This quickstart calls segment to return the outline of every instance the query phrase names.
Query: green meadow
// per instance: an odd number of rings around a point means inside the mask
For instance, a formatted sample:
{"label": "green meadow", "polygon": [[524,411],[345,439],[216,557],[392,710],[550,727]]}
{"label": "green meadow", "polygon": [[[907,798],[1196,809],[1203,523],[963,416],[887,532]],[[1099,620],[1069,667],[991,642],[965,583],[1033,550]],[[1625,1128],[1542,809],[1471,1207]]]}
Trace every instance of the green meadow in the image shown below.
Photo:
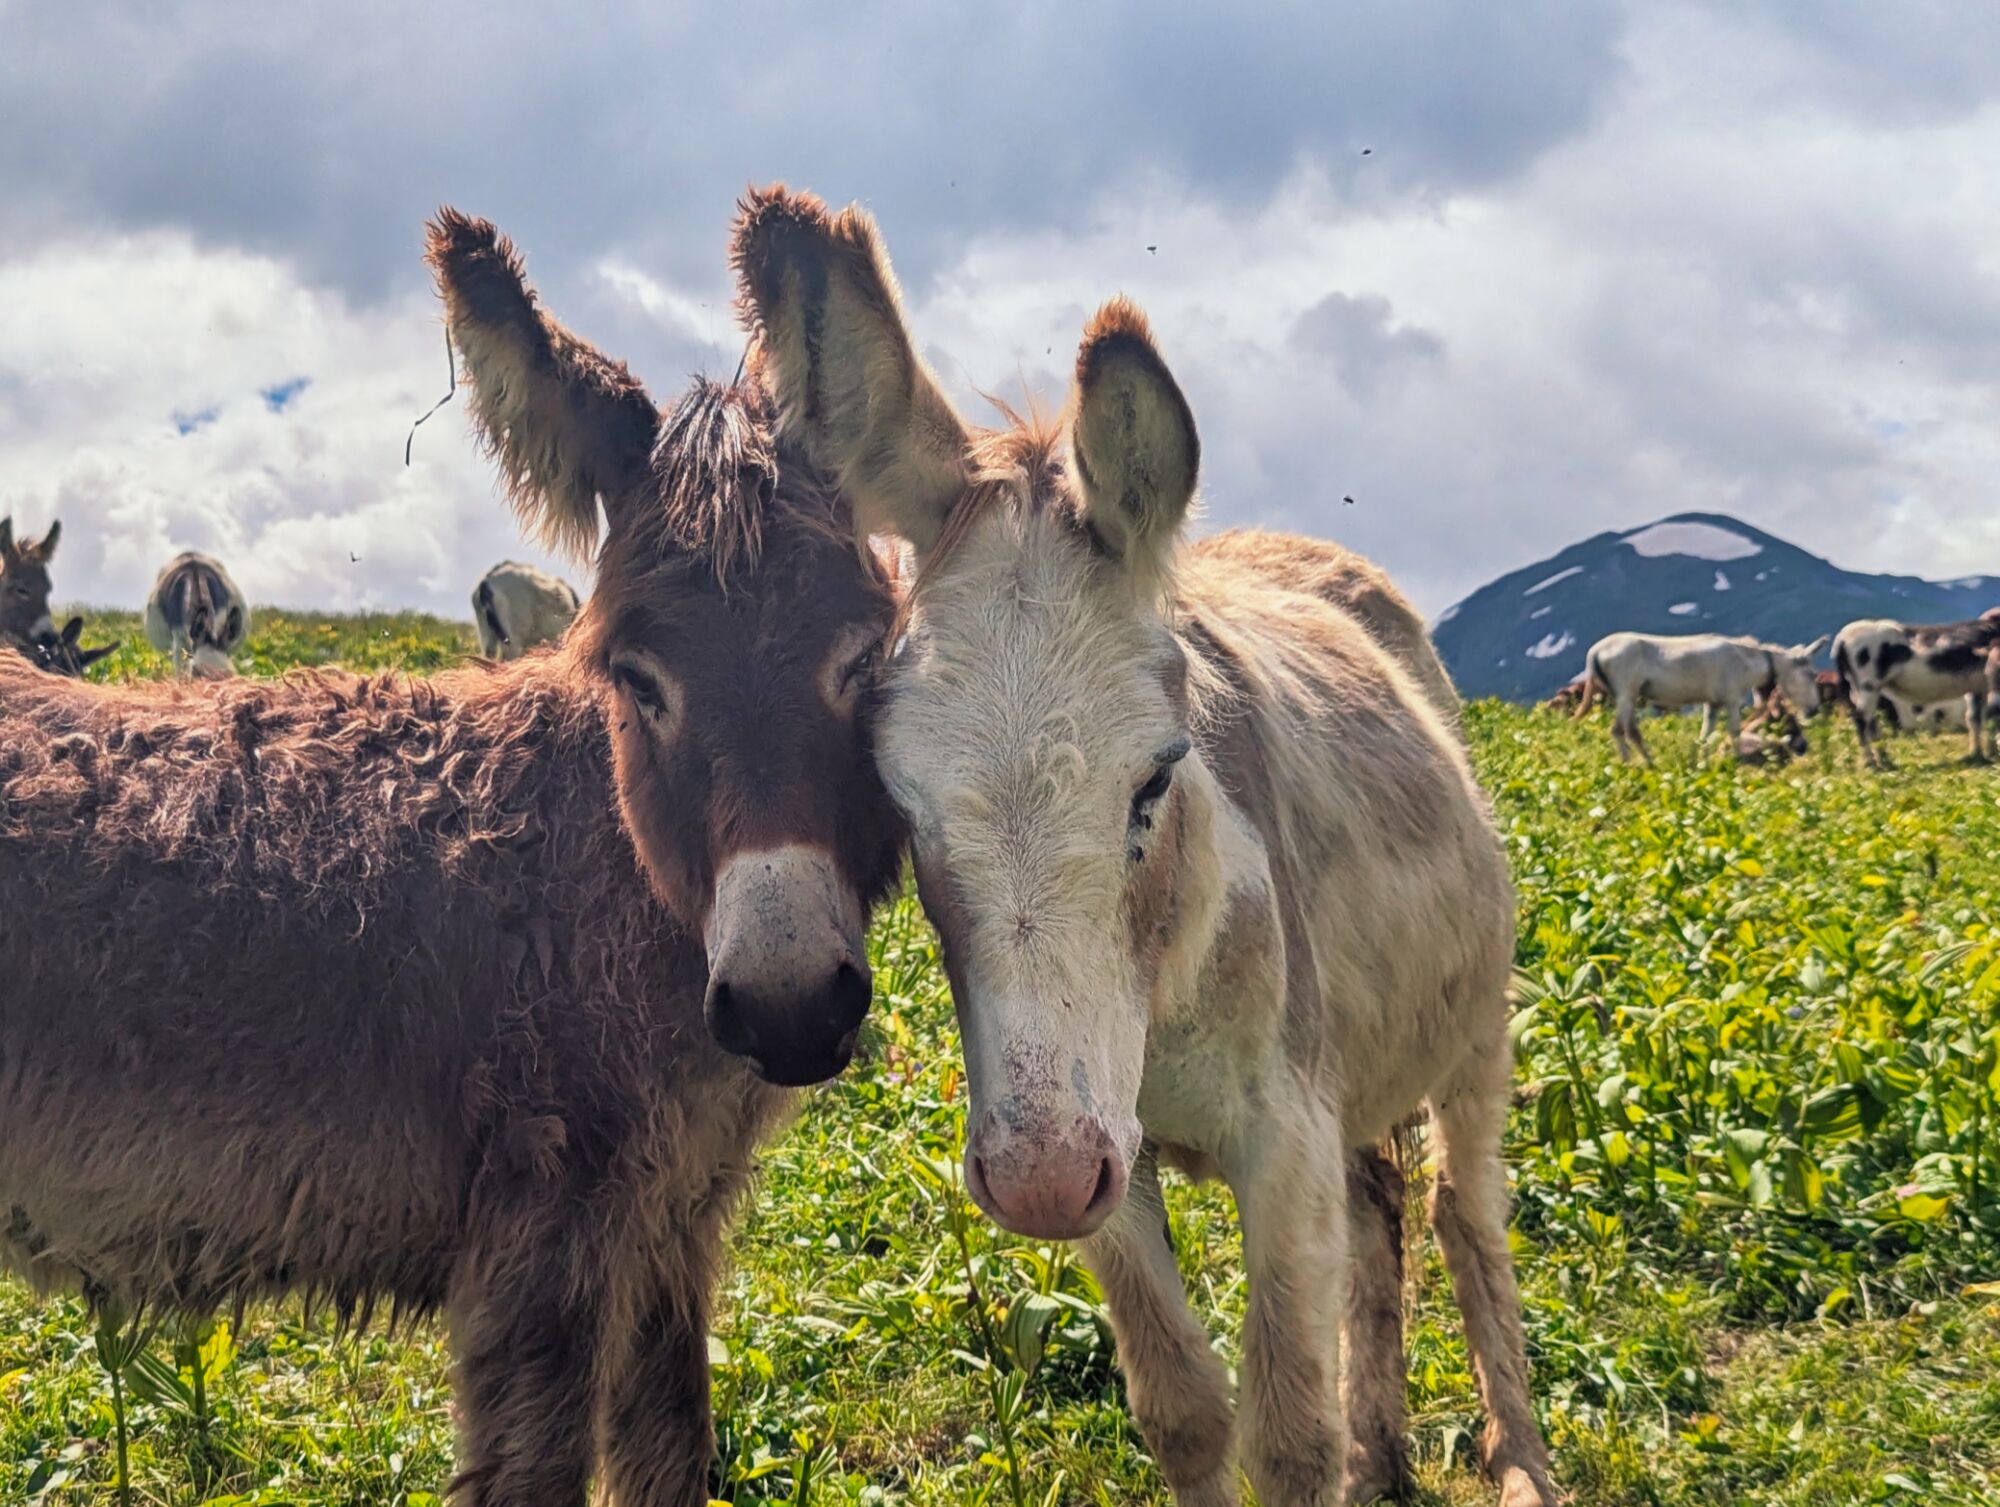
{"label": "green meadow", "polygon": [[[1656,724],[1657,773],[1615,766],[1605,726],[1483,702],[1468,714],[1475,762],[1497,808],[1519,887],[1514,1225],[1535,1381],[1560,1480],[1581,1507],[1821,1507],[1868,1502],[1970,1507],[2000,1499],[2000,769],[1965,766],[1960,737],[1896,739],[1891,773],[1864,774],[1845,725],[1814,724],[1812,754],[1784,770],[1742,770],[1696,760],[1691,719]],[[1126,1412],[1098,1287],[1066,1249],[1001,1235],[971,1208],[956,1172],[966,1097],[950,1003],[931,934],[907,896],[879,916],[872,942],[878,992],[863,1061],[809,1098],[794,1128],[766,1149],[758,1196],[737,1233],[711,1350],[719,1448],[711,1492],[739,1504],[1165,1505],[1166,1491]],[[296,1503],[429,1507],[450,1479],[451,1401],[444,1338],[432,1327],[347,1334],[293,1306],[257,1309],[194,1332],[162,1331],[129,1356],[76,1300],[43,1301],[0,1277],[0,1503],[69,1507],[115,1500],[118,1372],[133,1501],[180,1507]],[[1490,1502],[1471,1460],[1481,1419],[1449,1289],[1416,1218],[1409,1306],[1409,1416],[1425,1503]],[[238,667],[255,675],[326,663],[430,672],[472,651],[471,626],[409,614],[342,617],[264,610]],[[1172,1230],[1191,1298],[1232,1361],[1246,1294],[1228,1192],[1173,1184]],[[125,640],[94,679],[161,674],[132,614],[94,613],[85,641]]]}

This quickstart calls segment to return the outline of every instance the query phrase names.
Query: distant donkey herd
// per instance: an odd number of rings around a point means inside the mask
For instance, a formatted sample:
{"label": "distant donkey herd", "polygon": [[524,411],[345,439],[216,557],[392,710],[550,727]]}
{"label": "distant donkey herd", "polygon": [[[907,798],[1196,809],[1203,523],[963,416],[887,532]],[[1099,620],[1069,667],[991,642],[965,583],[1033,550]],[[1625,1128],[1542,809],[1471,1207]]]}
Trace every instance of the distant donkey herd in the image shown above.
{"label": "distant donkey herd", "polygon": [[[0,1012],[0,1261],[39,1286],[161,1312],[307,1293],[361,1324],[379,1310],[444,1314],[455,1358],[458,1501],[483,1506],[703,1504],[713,1452],[706,1333],[727,1228],[795,1094],[848,1066],[872,999],[865,926],[909,860],[941,943],[968,1059],[967,1190],[1000,1226],[1078,1247],[1103,1288],[1138,1425],[1181,1507],[1228,1507],[1246,1471],[1266,1507],[1316,1507],[1406,1493],[1401,1134],[1428,1110],[1432,1222],[1453,1284],[1488,1422],[1480,1456],[1507,1507],[1557,1502],[1531,1397],[1501,1155],[1515,905],[1498,831],[1469,767],[1456,695],[1413,609],[1376,567],[1329,542],[1253,531],[1186,537],[1201,455],[1193,414],[1138,307],[1114,298],[1086,324],[1061,415],[978,427],[960,415],[925,368],[871,218],[776,186],[741,203],[729,244],[750,349],[740,381],[695,380],[668,405],[541,309],[512,244],[487,222],[441,210],[426,245],[478,432],[523,523],[597,569],[589,601],[528,567],[502,566],[473,596],[484,659],[430,679],[317,670],[270,681],[227,676],[250,617],[216,561],[183,555],[160,574],[146,628],[182,674],[173,683],[86,684],[76,622],[55,631],[46,607],[56,532],[29,544],[0,524],[0,706],[0,910],[9,930]],[[1748,694],[1813,710],[1811,646],[1696,645],[1619,635],[1591,650],[1588,689],[1617,703],[1622,752],[1642,700],[1736,709]],[[1161,1202],[1160,1167],[1227,1181],[1240,1207],[1249,1302],[1235,1387],[1186,1300]],[[2000,630],[1861,624],[1835,642],[1860,720],[1886,688],[1937,699]]]}
{"label": "distant donkey herd", "polygon": [[[1946,625],[1912,625],[1884,619],[1858,620],[1809,644],[1785,646],[1713,634],[1674,636],[1619,631],[1597,641],[1586,654],[1584,673],[1550,699],[1584,717],[1601,695],[1613,703],[1612,737],[1621,762],[1635,754],[1652,763],[1639,726],[1639,710],[1647,705],[1666,711],[1702,707],[1701,744],[1713,735],[1716,712],[1724,713],[1731,745],[1739,762],[1764,764],[1807,752],[1800,720],[1836,703],[1849,708],[1866,763],[1883,767],[1876,740],[1882,721],[1907,730],[1964,730],[1970,734],[1969,758],[1983,762],[2000,738],[2000,607],[1975,619]],[[1831,642],[1835,671],[1815,672],[1813,658]],[[1755,707],[1750,723],[1741,717],[1746,701]]]}

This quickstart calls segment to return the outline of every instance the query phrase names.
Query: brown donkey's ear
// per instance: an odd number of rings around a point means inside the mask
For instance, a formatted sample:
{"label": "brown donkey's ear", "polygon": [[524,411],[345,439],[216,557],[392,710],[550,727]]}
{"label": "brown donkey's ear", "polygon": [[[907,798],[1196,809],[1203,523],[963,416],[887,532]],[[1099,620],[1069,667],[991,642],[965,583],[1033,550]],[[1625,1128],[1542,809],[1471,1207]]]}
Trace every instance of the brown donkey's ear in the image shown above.
{"label": "brown donkey's ear", "polygon": [[741,202],[730,248],[742,314],[754,338],[754,368],[776,400],[780,429],[832,475],[855,506],[865,529],[898,533],[921,552],[931,546],[969,480],[968,432],[915,350],[904,322],[897,285],[872,220],[856,206],[834,215],[814,196],[775,186],[750,192]]}
{"label": "brown donkey's ear", "polygon": [[428,224],[426,255],[444,304],[448,328],[472,387],[472,415],[484,446],[496,458],[516,513],[546,542],[580,559],[592,554],[598,537],[597,501],[602,497],[614,529],[645,470],[660,415],[649,396],[623,363],[612,360],[541,311],[512,243],[491,224],[446,207]]}
{"label": "brown donkey's ear", "polygon": [[1077,360],[1069,439],[1074,472],[1084,503],[1085,518],[1105,545],[1136,570],[1149,571],[1162,563],[1193,498],[1199,466],[1199,445],[1191,410],[1156,348],[1146,318],[1136,305],[1121,296],[1102,306],[1087,327]]}

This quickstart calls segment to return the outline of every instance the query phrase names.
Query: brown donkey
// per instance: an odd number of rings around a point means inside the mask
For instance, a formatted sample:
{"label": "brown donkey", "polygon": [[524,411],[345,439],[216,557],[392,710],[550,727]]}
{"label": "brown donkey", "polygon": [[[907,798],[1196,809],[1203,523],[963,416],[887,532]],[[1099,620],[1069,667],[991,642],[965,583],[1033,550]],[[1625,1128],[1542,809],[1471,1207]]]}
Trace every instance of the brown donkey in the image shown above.
{"label": "brown donkey", "polygon": [[628,373],[539,312],[509,244],[488,225],[445,210],[431,228],[428,253],[471,381],[474,417],[523,515],[573,546],[593,540],[600,497],[609,521],[596,592],[561,650],[425,681],[328,673],[206,687],[75,685],[0,655],[0,911],[9,929],[0,1011],[0,1255],[37,1281],[172,1309],[303,1291],[363,1320],[376,1304],[445,1312],[457,1361],[459,1500],[469,1507],[581,1505],[591,1476],[617,1507],[692,1507],[704,1501],[712,1447],[706,1345],[710,1291],[724,1229],[788,1093],[845,1065],[869,997],[863,920],[897,874],[903,827],[873,772],[864,691],[893,608],[890,584],[813,468],[775,444],[756,395],[700,382],[665,416]]}
{"label": "brown donkey", "polygon": [[1506,1031],[1515,908],[1503,850],[1457,734],[1455,698],[1406,603],[1373,571],[1330,544],[1266,534],[1179,541],[1199,466],[1194,420],[1135,306],[1115,300],[1087,328],[1064,424],[976,433],[960,420],[916,356],[872,222],[775,189],[752,200],[735,253],[781,428],[919,556],[902,639],[881,680],[877,751],[887,785],[912,822],[919,887],[942,938],[968,1059],[968,1187],[999,1223],[1039,1238],[1075,1238],[1105,1287],[1135,1414],[1183,1507],[1228,1507],[1239,1499],[1234,1420],[1223,1366],[1186,1304],[1163,1220],[1157,1163],[1223,1176],[1238,1197],[1249,1285],[1240,1382],[1242,1457],[1265,1507],[1323,1507],[1405,1489],[1397,1179],[1373,1147],[1427,1100],[1441,1152],[1432,1212],[1489,1418],[1483,1456],[1509,1507],[1545,1507],[1553,1498],[1530,1394],[1500,1152],[1511,1059]]}
{"label": "brown donkey", "polygon": [[60,539],[61,522],[53,523],[40,541],[16,541],[11,517],[0,518],[0,648],[11,647],[29,654],[39,640],[56,636],[49,605],[52,585],[48,567]]}

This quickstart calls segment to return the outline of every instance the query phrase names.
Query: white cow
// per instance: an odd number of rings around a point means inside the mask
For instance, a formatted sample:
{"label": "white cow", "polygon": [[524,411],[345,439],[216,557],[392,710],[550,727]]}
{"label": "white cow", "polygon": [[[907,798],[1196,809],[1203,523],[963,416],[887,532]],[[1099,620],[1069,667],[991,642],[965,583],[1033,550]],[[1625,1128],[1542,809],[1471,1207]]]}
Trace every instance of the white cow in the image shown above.
{"label": "white cow", "polygon": [[146,604],[145,621],[148,640],[158,652],[169,655],[176,675],[213,679],[228,678],[235,673],[230,656],[247,635],[251,618],[244,597],[221,564],[205,554],[189,551],[178,556],[160,571]]}
{"label": "white cow", "polygon": [[482,655],[490,659],[507,660],[518,658],[533,647],[558,640],[581,609],[578,594],[567,582],[529,565],[507,561],[488,570],[472,596]]}
{"label": "white cow", "polygon": [[1909,625],[1886,619],[1860,620],[1843,627],[1834,642],[1835,667],[1849,693],[1853,717],[1865,762],[1878,769],[1883,765],[1873,739],[1876,708],[1886,695],[1895,698],[1899,723],[1903,717],[1903,704],[1930,709],[1958,702],[1970,737],[1970,758],[1986,758],[1984,729],[1989,699],[2000,697],[2000,617],[1990,612],[1975,620],[1936,626]]}
{"label": "white cow", "polygon": [[1634,749],[1647,764],[1652,762],[1638,728],[1638,708],[1645,703],[1670,710],[1696,705],[1704,707],[1702,740],[1712,735],[1716,709],[1725,711],[1732,748],[1741,731],[1743,700],[1754,695],[1766,708],[1777,694],[1808,717],[1818,709],[1818,692],[1811,659],[1829,642],[1825,636],[1810,644],[1787,647],[1712,634],[1681,636],[1618,632],[1598,640],[1586,655],[1585,688],[1575,717],[1586,715],[1600,692],[1615,701],[1613,740],[1623,763]]}

